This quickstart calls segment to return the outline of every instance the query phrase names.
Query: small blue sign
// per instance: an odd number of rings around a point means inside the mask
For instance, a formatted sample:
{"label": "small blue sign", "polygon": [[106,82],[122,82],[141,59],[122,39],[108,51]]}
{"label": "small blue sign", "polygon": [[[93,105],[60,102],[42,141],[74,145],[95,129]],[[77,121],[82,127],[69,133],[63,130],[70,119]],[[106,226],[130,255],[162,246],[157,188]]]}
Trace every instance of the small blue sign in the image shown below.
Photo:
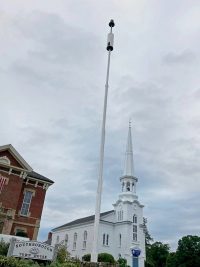
{"label": "small blue sign", "polygon": [[139,248],[135,248],[131,250],[132,252],[133,257],[139,257],[140,253],[141,255],[141,250]]}

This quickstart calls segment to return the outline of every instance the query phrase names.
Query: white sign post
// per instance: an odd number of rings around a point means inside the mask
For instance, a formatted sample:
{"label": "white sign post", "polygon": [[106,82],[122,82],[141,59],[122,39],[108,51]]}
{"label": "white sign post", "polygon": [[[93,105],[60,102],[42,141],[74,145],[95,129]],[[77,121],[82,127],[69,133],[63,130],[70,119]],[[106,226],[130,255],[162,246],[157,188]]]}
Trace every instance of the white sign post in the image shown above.
{"label": "white sign post", "polygon": [[18,241],[14,238],[13,238],[10,243],[10,245],[7,256],[9,256],[23,258],[39,260],[47,260],[51,261],[53,260],[55,255],[54,251],[54,247],[47,244],[36,241]]}

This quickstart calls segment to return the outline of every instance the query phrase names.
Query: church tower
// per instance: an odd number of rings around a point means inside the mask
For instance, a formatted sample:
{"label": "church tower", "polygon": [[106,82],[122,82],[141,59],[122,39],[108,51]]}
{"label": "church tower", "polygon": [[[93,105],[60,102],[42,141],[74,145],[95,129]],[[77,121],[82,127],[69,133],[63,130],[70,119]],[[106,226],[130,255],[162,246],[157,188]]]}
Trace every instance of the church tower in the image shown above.
{"label": "church tower", "polygon": [[133,200],[138,198],[136,194],[136,185],[138,180],[134,175],[133,153],[132,148],[132,143],[131,128],[131,124],[129,121],[129,127],[128,134],[126,151],[125,158],[124,170],[123,175],[120,179],[121,185],[121,192],[119,196],[119,200],[120,199],[123,201],[133,201]]}
{"label": "church tower", "polygon": [[144,267],[145,253],[145,236],[143,226],[143,205],[139,202],[137,194],[136,187],[138,179],[134,174],[133,151],[132,144],[131,123],[129,122],[128,136],[126,149],[123,175],[120,179],[121,187],[121,191],[118,198],[117,202],[113,205],[115,209],[115,219],[117,226],[115,231],[116,239],[118,235],[119,241],[115,241],[120,244],[120,245],[116,252],[120,256],[127,259],[127,264],[131,266],[133,261],[132,254],[132,249],[138,249],[142,252],[138,259],[138,267]]}

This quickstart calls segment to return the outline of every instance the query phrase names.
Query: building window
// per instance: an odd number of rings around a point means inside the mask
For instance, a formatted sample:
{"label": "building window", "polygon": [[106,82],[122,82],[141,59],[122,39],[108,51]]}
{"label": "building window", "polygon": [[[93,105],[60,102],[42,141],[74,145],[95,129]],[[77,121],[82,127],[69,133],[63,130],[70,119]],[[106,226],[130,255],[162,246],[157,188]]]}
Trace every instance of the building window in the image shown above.
{"label": "building window", "polygon": [[133,218],[133,223],[137,224],[137,217],[134,213]]}
{"label": "building window", "polygon": [[137,241],[137,233],[133,233],[133,241]]}
{"label": "building window", "polygon": [[69,245],[68,244],[68,234],[66,234],[65,237],[65,246]]}
{"label": "building window", "polygon": [[77,233],[74,233],[74,242],[78,241],[77,240]]}
{"label": "building window", "polygon": [[121,247],[121,232],[119,235],[119,247]]}
{"label": "building window", "polygon": [[87,231],[84,231],[84,233],[83,238],[85,242],[87,239]]}
{"label": "building window", "polygon": [[26,228],[16,228],[15,230],[15,234],[16,236],[20,236],[27,237],[28,235],[27,236],[27,232]]}
{"label": "building window", "polygon": [[137,233],[137,225],[133,225],[133,232]]}
{"label": "building window", "polygon": [[103,245],[105,245],[105,242],[106,236],[107,235],[103,234]]}
{"label": "building window", "polygon": [[86,247],[86,241],[83,241],[83,249],[87,248]]}
{"label": "building window", "polygon": [[119,210],[121,211],[118,211],[118,221],[122,221],[123,219],[123,210]]}
{"label": "building window", "polygon": [[107,234],[103,234],[103,245],[107,245],[108,247],[109,241],[109,235]]}
{"label": "building window", "polygon": [[24,197],[21,209],[21,215],[26,216],[28,216],[30,206],[33,193],[34,192],[30,191],[26,190],[24,193]]}
{"label": "building window", "polygon": [[74,239],[73,246],[73,250],[77,249],[76,248],[77,234],[78,233],[74,233]]}
{"label": "building window", "polygon": [[57,245],[59,242],[59,236],[57,236],[56,241]]}
{"label": "building window", "polygon": [[135,214],[133,217],[133,241],[137,241],[137,217]]}
{"label": "building window", "polygon": [[106,240],[106,244],[108,247],[109,241],[109,235],[107,233]]}
{"label": "building window", "polygon": [[76,242],[73,242],[73,250],[76,250]]}
{"label": "building window", "polygon": [[83,249],[87,248],[86,247],[87,233],[87,231],[84,231],[83,238]]}
{"label": "building window", "polygon": [[127,191],[130,191],[130,182],[127,182],[126,187]]}

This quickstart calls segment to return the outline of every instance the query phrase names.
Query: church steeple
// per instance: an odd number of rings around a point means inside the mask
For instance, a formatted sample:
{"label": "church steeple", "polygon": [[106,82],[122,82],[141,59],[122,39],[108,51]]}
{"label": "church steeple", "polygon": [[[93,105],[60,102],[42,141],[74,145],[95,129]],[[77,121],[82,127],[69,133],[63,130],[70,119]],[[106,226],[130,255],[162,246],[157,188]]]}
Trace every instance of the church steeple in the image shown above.
{"label": "church steeple", "polygon": [[133,199],[137,198],[136,193],[136,184],[138,180],[134,175],[133,153],[132,145],[131,124],[131,123],[129,120],[129,125],[127,143],[125,156],[125,160],[123,176],[120,178],[121,186],[121,191],[120,198],[127,199]]}
{"label": "church steeple", "polygon": [[126,176],[133,176],[134,171],[133,158],[132,142],[131,127],[131,121],[129,121],[129,128],[128,133],[127,144],[125,158],[125,162],[123,175]]}

